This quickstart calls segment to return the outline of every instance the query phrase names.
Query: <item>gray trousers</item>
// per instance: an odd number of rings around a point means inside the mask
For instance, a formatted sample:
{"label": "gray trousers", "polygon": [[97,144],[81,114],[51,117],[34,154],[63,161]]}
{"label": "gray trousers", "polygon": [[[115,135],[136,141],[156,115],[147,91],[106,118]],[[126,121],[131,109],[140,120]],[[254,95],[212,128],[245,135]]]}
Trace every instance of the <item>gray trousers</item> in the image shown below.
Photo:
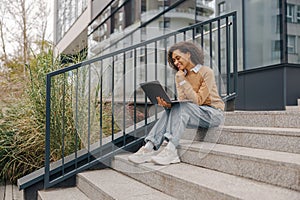
{"label": "gray trousers", "polygon": [[166,109],[159,120],[156,123],[148,135],[145,139],[145,142],[150,141],[154,144],[156,150],[160,147],[165,138],[170,141],[177,147],[179,145],[179,141],[183,134],[186,128],[196,128],[201,127],[206,128],[219,126],[224,120],[223,111],[207,106],[200,106],[196,104],[192,103],[180,103],[178,104],[172,105],[171,109]]}

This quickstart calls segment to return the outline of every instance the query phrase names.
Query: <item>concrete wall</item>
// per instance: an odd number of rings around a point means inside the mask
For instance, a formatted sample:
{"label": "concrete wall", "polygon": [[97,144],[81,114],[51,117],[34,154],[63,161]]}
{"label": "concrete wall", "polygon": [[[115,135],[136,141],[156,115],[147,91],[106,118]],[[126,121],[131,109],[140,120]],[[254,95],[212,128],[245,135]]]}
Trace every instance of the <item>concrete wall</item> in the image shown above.
{"label": "concrete wall", "polygon": [[300,91],[299,87],[300,83],[300,65],[282,64],[283,65],[278,65],[260,68],[259,69],[247,70],[239,73],[238,78],[238,95],[235,106],[236,110],[285,110],[285,106],[296,105],[297,103],[297,99],[300,98]]}

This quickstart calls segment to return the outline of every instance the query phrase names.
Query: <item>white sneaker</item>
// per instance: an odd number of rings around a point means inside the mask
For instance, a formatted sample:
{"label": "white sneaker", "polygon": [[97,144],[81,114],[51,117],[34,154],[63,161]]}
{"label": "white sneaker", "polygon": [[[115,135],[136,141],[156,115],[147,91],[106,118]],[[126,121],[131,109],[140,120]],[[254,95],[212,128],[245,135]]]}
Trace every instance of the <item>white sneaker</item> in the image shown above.
{"label": "white sneaker", "polygon": [[151,158],[154,154],[155,156],[155,151],[153,150],[149,150],[143,146],[142,146],[137,152],[129,156],[128,155],[128,160],[134,163],[139,164],[147,162],[151,162]]}
{"label": "white sneaker", "polygon": [[173,151],[167,148],[165,148],[157,155],[152,157],[151,161],[155,163],[156,164],[163,165],[167,165],[177,163],[181,162],[180,161],[179,157],[177,153],[177,150]]}

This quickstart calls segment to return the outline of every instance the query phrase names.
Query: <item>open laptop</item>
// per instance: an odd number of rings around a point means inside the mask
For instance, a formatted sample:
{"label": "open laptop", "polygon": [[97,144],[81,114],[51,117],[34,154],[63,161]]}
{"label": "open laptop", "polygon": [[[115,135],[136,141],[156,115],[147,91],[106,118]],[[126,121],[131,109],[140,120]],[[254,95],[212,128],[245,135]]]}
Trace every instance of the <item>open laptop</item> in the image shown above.
{"label": "open laptop", "polygon": [[160,97],[164,99],[167,103],[176,104],[176,103],[191,102],[190,100],[171,100],[170,98],[166,92],[163,88],[159,81],[155,80],[156,81],[152,81],[139,84],[147,96],[153,104],[158,104],[156,97]]}

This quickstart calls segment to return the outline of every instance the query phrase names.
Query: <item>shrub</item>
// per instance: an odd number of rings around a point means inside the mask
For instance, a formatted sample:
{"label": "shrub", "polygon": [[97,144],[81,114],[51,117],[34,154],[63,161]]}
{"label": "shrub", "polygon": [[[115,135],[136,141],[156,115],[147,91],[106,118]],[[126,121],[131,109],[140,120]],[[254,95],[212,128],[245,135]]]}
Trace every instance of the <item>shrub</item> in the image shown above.
{"label": "shrub", "polygon": [[[64,67],[58,60],[53,59],[52,51],[50,49],[34,56],[27,67],[27,78],[16,77],[16,81],[22,81],[23,91],[22,95],[6,106],[6,111],[0,110],[0,171],[0,179],[6,179],[16,184],[17,179],[38,169],[44,166],[45,134],[45,106],[46,98],[45,82],[46,74],[54,70]],[[62,88],[62,84],[57,83],[53,86],[57,93],[52,100],[55,102],[52,112],[54,117],[51,120],[52,129],[51,136],[51,160],[54,161],[60,159],[62,154],[61,150],[62,142],[62,126],[59,118],[62,118],[62,110],[61,112],[62,100],[61,96]],[[73,120],[73,115],[71,107],[71,101],[66,101],[64,115],[65,123],[64,125],[66,130],[65,137],[65,147],[64,151],[66,155],[74,151],[75,146],[79,147],[80,141],[75,145],[76,132]],[[67,90],[71,90],[72,85],[66,84],[65,86]],[[66,92],[66,99],[70,98],[70,93]]]}

